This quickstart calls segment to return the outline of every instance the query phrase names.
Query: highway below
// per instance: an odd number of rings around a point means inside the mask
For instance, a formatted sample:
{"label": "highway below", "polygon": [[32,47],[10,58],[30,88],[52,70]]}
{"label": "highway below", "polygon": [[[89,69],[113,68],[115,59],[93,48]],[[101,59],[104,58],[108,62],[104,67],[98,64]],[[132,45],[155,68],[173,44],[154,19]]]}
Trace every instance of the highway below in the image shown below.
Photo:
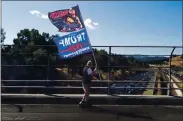
{"label": "highway below", "polygon": [[115,83],[114,84],[110,86],[109,90],[111,93],[112,94],[134,94],[138,95],[139,94],[144,95],[142,94],[149,95],[153,95],[153,89],[154,87],[157,74],[157,72],[153,72],[152,70],[149,72],[144,72],[146,71],[138,73],[132,76],[127,77],[127,80],[132,80],[131,82],[127,82]]}
{"label": "highway below", "polygon": [[[172,76],[171,83],[172,81],[172,87],[175,88],[180,88],[177,83],[176,85],[177,80],[176,82],[175,80],[176,78]],[[176,96],[183,96],[183,93],[181,89],[174,89],[176,93]],[[171,76],[166,75],[169,79],[170,77]],[[179,81],[178,80],[178,82],[179,82]]]}
{"label": "highway below", "polygon": [[37,105],[7,105],[3,104],[5,105],[2,105],[1,114],[1,120],[4,121],[74,121],[126,121],[182,121],[183,119],[183,107],[181,106],[140,106],[120,105],[122,106],[116,105],[105,105],[101,106],[97,105],[90,109],[84,109],[86,110],[81,109],[75,105],[58,105],[54,104],[50,105],[51,104]]}
{"label": "highway below", "polygon": [[[179,85],[183,85],[183,83],[180,83],[183,81],[177,78],[176,77],[173,73],[171,76],[172,78],[171,79],[172,87],[175,88],[180,88],[180,89],[174,89],[174,90],[176,94],[176,96],[183,96],[183,90],[182,92],[183,89],[181,89],[182,87]],[[170,80],[170,78],[168,70],[163,70],[162,72],[164,73],[166,77]]]}
{"label": "highway below", "polygon": [[[139,89],[132,89],[131,87],[149,88],[153,88],[155,83],[149,83],[155,81],[157,74],[155,71],[140,73],[128,78],[130,80],[138,80],[140,81],[120,84],[119,86],[127,89],[113,90],[118,92],[119,95],[94,94],[90,95],[94,105],[91,109],[82,109],[76,106],[84,94],[57,94],[52,95],[42,94],[13,94],[9,93],[0,95],[5,99],[2,100],[3,104],[1,106],[1,120],[4,121],[183,121],[183,103],[181,98],[172,96],[173,97],[150,95],[152,96],[142,95],[136,95],[140,92],[145,90]],[[21,103],[21,101],[25,103],[19,104],[17,102]],[[26,105],[25,102],[29,102]],[[139,82],[142,81],[143,83]]]}

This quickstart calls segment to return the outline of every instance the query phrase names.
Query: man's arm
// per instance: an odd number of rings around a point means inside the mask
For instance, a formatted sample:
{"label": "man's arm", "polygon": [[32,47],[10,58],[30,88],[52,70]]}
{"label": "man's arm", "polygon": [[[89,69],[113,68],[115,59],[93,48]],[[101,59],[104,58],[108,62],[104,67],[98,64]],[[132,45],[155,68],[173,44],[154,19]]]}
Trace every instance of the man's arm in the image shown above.
{"label": "man's arm", "polygon": [[92,75],[93,77],[93,74],[97,72],[97,71],[96,67],[92,72],[91,68],[88,68],[87,71],[88,75]]}
{"label": "man's arm", "polygon": [[97,68],[96,67],[93,71],[93,73],[96,73],[97,72]]}

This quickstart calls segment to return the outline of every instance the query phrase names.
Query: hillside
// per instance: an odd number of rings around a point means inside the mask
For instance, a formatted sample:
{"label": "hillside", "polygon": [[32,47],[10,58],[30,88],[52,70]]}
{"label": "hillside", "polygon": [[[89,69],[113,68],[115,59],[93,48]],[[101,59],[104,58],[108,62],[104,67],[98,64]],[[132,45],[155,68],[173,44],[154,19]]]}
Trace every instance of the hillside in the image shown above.
{"label": "hillside", "polygon": [[[183,58],[180,57],[182,56],[176,56],[178,57],[174,57],[170,60],[173,61],[170,63],[174,66],[178,66],[179,67],[183,66]],[[169,63],[168,62],[168,64],[169,64]]]}
{"label": "hillside", "polygon": [[165,60],[167,60],[167,57],[151,56],[145,56],[141,55],[143,56],[134,56],[136,60],[138,60],[140,62],[146,62],[151,63],[159,61],[162,62]]}

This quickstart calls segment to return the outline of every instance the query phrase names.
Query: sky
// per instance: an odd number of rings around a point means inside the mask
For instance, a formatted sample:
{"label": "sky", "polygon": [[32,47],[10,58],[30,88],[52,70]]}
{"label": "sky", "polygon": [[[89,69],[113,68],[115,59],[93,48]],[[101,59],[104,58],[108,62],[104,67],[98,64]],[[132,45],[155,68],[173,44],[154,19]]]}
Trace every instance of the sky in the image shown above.
{"label": "sky", "polygon": [[[162,2],[154,1],[107,1],[103,2],[93,1],[33,1],[2,1],[2,26],[6,32],[6,37],[5,44],[13,44],[13,38],[16,38],[17,33],[21,30],[26,28],[31,29],[36,28],[40,33],[45,32],[49,33],[52,35],[59,34],[62,36],[63,34],[57,32],[57,28],[51,23],[47,16],[48,12],[52,12],[56,10],[67,9],[75,5],[79,5],[82,16],[85,22],[90,40],[92,45],[97,46],[101,45],[134,46],[143,46],[147,45],[151,46],[182,46],[182,1],[176,1],[172,2],[168,1],[160,1]],[[112,52],[123,54],[155,54],[166,55],[171,53],[171,48],[167,49],[151,48],[141,49],[143,48],[112,48]],[[176,49],[174,53],[182,53],[182,49]]]}

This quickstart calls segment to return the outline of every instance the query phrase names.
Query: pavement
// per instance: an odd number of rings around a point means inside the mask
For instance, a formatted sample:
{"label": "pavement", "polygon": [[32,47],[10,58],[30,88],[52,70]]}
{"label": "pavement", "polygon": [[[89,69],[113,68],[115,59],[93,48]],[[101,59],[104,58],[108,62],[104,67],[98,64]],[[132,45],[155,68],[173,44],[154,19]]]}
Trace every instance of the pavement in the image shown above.
{"label": "pavement", "polygon": [[75,105],[68,105],[48,104],[44,104],[40,105],[30,104],[29,105],[25,104],[2,104],[1,107],[1,120],[4,121],[57,121],[108,121],[183,121],[183,106],[155,106],[145,105],[147,106],[135,105],[132,106],[128,105],[101,105],[103,106],[97,105],[93,106],[93,108],[89,109],[84,109],[84,110],[80,108]]}
{"label": "pavement", "polygon": [[[92,94],[91,93],[90,98],[93,104],[98,105],[176,105],[183,106],[183,97],[166,96],[162,96],[138,95],[110,95]],[[78,104],[82,98],[83,96],[83,94],[40,94],[1,94],[1,100],[2,104]]]}

